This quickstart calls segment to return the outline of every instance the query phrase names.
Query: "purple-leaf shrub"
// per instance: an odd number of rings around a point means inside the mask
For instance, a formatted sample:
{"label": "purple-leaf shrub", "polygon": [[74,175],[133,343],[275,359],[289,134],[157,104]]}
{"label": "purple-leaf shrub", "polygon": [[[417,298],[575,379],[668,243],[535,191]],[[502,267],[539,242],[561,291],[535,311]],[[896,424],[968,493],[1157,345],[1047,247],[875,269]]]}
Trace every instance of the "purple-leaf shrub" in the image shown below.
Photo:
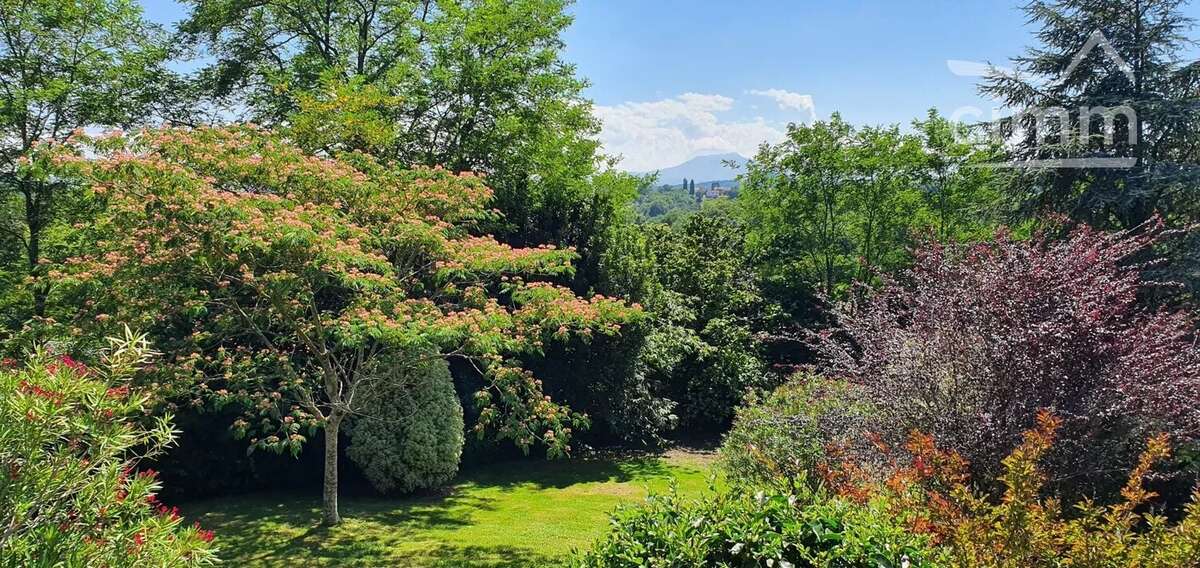
{"label": "purple-leaf shrub", "polygon": [[930,244],[916,252],[914,266],[873,294],[835,307],[839,327],[813,336],[823,372],[861,385],[875,411],[873,426],[886,441],[898,442],[913,429],[933,434],[940,445],[968,457],[977,473],[994,474],[1042,408],[1063,417],[1062,441],[1049,473],[1063,483],[1103,482],[1136,459],[1137,444],[1154,432],[1165,432],[1179,442],[1194,442],[1200,434],[1200,351],[1197,347],[1195,320],[1186,312],[1144,308],[1137,299],[1144,283],[1140,275],[1153,245],[1168,234],[1159,223],[1131,231],[1107,233],[1081,226],[1057,241],[1041,235],[1023,242],[1001,233],[993,242],[971,245]]}

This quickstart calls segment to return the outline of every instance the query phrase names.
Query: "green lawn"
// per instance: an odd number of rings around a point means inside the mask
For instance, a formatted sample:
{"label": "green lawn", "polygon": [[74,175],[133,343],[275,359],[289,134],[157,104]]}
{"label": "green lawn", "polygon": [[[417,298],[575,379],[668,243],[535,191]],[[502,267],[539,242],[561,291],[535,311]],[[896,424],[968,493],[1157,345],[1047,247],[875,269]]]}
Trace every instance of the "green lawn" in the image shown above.
{"label": "green lawn", "polygon": [[444,496],[412,498],[342,498],[343,524],[333,528],[319,526],[319,499],[274,495],[233,497],[196,503],[183,508],[186,517],[216,531],[221,555],[227,566],[393,566],[502,567],[557,566],[573,547],[585,548],[607,528],[606,517],[619,503],[641,500],[649,490],[664,492],[674,479],[681,493],[699,494],[709,487],[711,455],[672,451],[662,456],[650,457],[512,463],[465,475]]}

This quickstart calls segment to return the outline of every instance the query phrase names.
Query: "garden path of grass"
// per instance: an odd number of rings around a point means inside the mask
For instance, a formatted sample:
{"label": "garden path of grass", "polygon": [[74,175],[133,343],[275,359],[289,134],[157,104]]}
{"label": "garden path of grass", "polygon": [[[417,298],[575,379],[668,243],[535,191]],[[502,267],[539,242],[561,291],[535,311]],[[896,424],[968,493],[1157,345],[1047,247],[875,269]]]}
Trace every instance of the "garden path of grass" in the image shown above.
{"label": "garden path of grass", "polygon": [[620,504],[642,499],[648,491],[665,492],[674,480],[681,494],[700,494],[710,486],[711,454],[674,451],[659,456],[498,464],[463,476],[442,496],[398,498],[341,498],[342,525],[331,528],[319,526],[319,499],[287,495],[239,496],[199,502],[183,507],[186,517],[215,532],[225,566],[281,566],[291,568],[322,566],[501,567],[559,566],[573,548],[585,548],[608,528],[607,515]]}

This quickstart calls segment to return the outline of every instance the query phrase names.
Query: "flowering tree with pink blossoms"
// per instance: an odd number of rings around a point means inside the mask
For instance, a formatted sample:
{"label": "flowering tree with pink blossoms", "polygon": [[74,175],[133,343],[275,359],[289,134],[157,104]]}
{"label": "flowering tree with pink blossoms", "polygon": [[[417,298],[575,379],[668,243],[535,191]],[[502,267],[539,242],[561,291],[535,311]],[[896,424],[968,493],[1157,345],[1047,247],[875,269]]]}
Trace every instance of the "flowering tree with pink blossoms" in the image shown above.
{"label": "flowering tree with pink blossoms", "polygon": [[487,207],[492,194],[480,177],[432,168],[404,170],[355,152],[325,158],[308,154],[282,138],[252,126],[217,129],[169,129],[91,138],[80,133],[66,144],[43,148],[29,166],[32,174],[74,178],[88,186],[103,214],[84,234],[96,243],[54,275],[66,293],[84,295],[88,310],[73,324],[83,332],[123,322],[149,331],[167,357],[158,372],[161,392],[188,395],[193,403],[238,404],[245,412],[232,426],[256,448],[296,453],[318,427],[325,430],[324,519],[331,524],[339,522],[337,503],[338,429],[344,419],[358,412],[357,402],[402,367],[433,357],[460,357],[470,360],[491,380],[475,397],[482,410],[478,427],[524,447],[543,443],[552,456],[567,453],[572,429],[586,425],[586,418],[544,396],[539,381],[520,367],[514,357],[540,351],[545,342],[575,334],[613,334],[641,317],[641,308],[600,296],[584,298],[542,279],[571,274],[574,252],[551,247],[513,248],[470,229],[496,213]]}

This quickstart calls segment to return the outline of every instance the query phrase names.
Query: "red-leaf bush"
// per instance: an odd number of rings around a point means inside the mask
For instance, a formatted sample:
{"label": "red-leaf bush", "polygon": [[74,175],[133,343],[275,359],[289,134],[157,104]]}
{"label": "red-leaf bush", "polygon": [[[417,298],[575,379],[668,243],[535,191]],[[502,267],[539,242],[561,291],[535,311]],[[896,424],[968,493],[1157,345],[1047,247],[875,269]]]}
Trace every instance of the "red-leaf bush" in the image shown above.
{"label": "red-leaf bush", "polygon": [[839,327],[813,336],[824,372],[860,385],[875,413],[872,427],[888,444],[899,445],[912,429],[930,433],[944,447],[967,457],[977,477],[995,478],[1004,457],[1020,443],[1022,432],[1033,425],[1039,409],[1050,409],[1063,419],[1060,440],[1047,465],[1051,479],[1081,489],[1108,481],[1135,462],[1140,442],[1161,431],[1180,443],[1193,443],[1200,432],[1200,356],[1193,317],[1189,313],[1143,307],[1138,301],[1144,260],[1155,243],[1167,235],[1159,224],[1109,234],[1081,226],[1058,240],[1040,236],[1023,242],[1001,234],[992,242],[968,246],[930,245],[916,252],[914,267],[869,296],[835,307]]}

